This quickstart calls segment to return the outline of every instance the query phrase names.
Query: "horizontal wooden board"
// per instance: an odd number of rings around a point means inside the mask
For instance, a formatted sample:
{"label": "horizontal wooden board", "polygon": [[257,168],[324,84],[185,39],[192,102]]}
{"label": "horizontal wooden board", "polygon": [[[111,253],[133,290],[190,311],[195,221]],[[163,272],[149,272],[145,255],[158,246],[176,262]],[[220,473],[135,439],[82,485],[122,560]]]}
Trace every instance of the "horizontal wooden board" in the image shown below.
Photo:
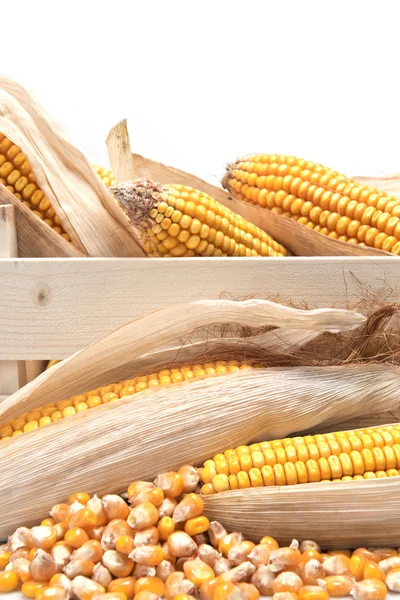
{"label": "horizontal wooden board", "polygon": [[173,303],[218,298],[242,299],[250,296],[289,301],[312,308],[354,305],[367,294],[393,302],[399,301],[400,266],[392,258],[378,257],[340,257],[298,258],[256,258],[128,259],[0,259],[0,360],[61,359],[99,339],[112,330],[138,317]]}

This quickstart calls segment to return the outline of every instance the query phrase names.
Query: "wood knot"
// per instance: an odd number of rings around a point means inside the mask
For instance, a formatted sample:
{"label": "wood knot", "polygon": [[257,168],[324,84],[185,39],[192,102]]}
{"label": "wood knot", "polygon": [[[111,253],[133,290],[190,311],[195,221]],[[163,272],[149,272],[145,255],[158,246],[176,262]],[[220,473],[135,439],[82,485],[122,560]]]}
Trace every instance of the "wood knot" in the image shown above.
{"label": "wood knot", "polygon": [[39,306],[40,306],[44,307],[48,305],[50,301],[50,290],[46,287],[40,287],[38,291],[37,290],[36,300]]}

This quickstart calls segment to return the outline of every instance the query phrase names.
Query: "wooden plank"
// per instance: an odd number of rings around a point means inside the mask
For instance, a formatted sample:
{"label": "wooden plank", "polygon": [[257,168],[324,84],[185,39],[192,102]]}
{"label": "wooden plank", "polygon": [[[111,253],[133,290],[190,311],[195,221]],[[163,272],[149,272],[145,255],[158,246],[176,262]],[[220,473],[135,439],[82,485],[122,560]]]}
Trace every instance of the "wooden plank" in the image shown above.
{"label": "wooden plank", "polygon": [[[7,395],[11,394],[36,377],[43,371],[45,364],[41,361],[18,361],[6,360],[0,362],[0,394]],[[18,250],[15,215],[16,211],[12,204],[0,205],[0,258],[16,258],[18,255]]]}
{"label": "wooden plank", "polygon": [[[16,258],[18,255],[18,249],[15,218],[15,210],[12,204],[0,205],[0,258]],[[5,361],[0,361],[0,393],[8,395],[19,389],[24,370],[23,366],[24,362],[11,361],[7,360]]]}
{"label": "wooden plank", "polygon": [[236,299],[252,296],[289,301],[311,308],[356,305],[367,293],[391,302],[400,301],[400,274],[398,263],[391,258],[340,257],[336,258],[300,258],[262,258],[124,259],[0,260],[0,360],[62,359],[96,341],[117,327],[145,314],[174,303],[221,297]]}

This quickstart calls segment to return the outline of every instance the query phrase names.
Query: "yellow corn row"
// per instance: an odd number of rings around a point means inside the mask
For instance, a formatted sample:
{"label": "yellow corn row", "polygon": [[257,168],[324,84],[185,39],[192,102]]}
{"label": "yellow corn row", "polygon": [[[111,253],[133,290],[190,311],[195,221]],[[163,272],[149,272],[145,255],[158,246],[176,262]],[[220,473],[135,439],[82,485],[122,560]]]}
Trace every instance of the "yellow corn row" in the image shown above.
{"label": "yellow corn row", "polygon": [[61,419],[100,405],[115,401],[161,384],[172,384],[201,377],[222,375],[240,370],[259,367],[248,362],[228,361],[221,361],[202,364],[196,364],[173,369],[169,369],[102,387],[74,397],[36,409],[29,413],[25,413],[0,427],[0,439],[7,439],[36,429]]}
{"label": "yellow corn row", "polygon": [[[61,235],[67,240],[71,241],[69,235],[64,231],[58,218],[49,200],[40,189],[37,183],[30,165],[26,157],[19,147],[11,142],[10,140],[0,133],[0,183],[6,186],[8,190],[12,193],[39,218]],[[99,167],[95,164],[94,169],[99,176],[108,187],[117,183],[111,170]]]}
{"label": "yellow corn row", "polygon": [[287,250],[263,231],[228,209],[205,193],[183,185],[161,185],[149,180],[125,183],[112,187],[111,190],[130,220],[142,233],[145,252],[152,257],[233,256],[285,256],[289,254]]}
{"label": "yellow corn row", "polygon": [[258,443],[226,450],[223,454],[218,454],[211,460],[206,461],[201,469],[202,493],[208,494],[241,488],[296,484],[325,481],[344,481],[354,479],[367,479],[398,475],[400,467],[400,424],[312,436],[297,437]]}
{"label": "yellow corn row", "polygon": [[223,185],[234,197],[284,215],[322,234],[341,241],[382,249],[397,255],[400,254],[400,200],[374,188],[365,186],[319,164],[290,156],[265,154],[245,157],[230,165],[223,180]]}

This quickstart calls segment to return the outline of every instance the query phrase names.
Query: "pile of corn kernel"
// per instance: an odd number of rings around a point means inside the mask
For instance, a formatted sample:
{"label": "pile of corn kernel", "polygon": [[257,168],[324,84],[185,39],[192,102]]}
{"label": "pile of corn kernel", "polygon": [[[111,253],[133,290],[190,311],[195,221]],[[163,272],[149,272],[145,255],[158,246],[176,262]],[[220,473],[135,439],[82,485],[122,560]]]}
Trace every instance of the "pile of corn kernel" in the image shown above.
{"label": "pile of corn kernel", "polygon": [[355,600],[384,600],[388,590],[400,593],[400,555],[395,548],[359,548],[354,551],[340,550],[323,553],[316,542],[309,540],[300,543],[294,540],[289,547],[280,547],[274,538],[266,536],[256,545],[238,532],[228,533],[220,522],[210,522],[203,513],[203,501],[197,493],[200,478],[198,470],[186,464],[177,472],[169,472],[159,475],[154,482],[136,481],[129,486],[126,498],[112,493],[101,498],[81,492],[72,495],[67,503],[55,505],[40,526],[30,528],[19,527],[0,551],[0,592],[12,592],[19,589],[25,597],[39,600],[156,600],[162,597],[168,600],[257,600],[260,596],[273,596],[273,600],[326,600],[330,597],[353,596]]}

